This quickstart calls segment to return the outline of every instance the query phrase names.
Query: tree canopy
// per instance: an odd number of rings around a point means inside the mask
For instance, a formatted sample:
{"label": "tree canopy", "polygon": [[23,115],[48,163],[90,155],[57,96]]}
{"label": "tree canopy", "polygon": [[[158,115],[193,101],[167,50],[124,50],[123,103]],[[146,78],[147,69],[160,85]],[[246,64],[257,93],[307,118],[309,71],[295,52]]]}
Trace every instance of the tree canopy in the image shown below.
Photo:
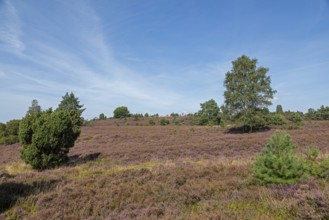
{"label": "tree canopy", "polygon": [[77,97],[76,98],[72,91],[70,94],[67,91],[66,94],[62,97],[62,101],[60,103],[58,107],[59,110],[78,110],[80,112],[80,116],[85,109],[85,108],[82,107],[84,106],[79,104],[80,102]]}
{"label": "tree canopy", "polygon": [[34,169],[44,169],[50,167],[56,166],[68,160],[67,154],[70,148],[73,147],[75,141],[80,134],[82,122],[81,113],[84,109],[81,109],[83,105],[79,105],[78,99],[74,97],[73,93],[69,96],[64,96],[62,101],[58,108],[54,111],[51,108],[45,111],[38,111],[29,114],[30,109],[24,118],[21,120],[19,128],[19,139],[23,147],[21,151],[21,157],[26,163],[31,165]]}
{"label": "tree canopy", "polygon": [[212,99],[210,100],[200,104],[201,108],[201,110],[197,113],[198,119],[198,124],[203,125],[218,125],[220,122],[220,110],[215,100]]}
{"label": "tree canopy", "polygon": [[269,76],[267,76],[268,68],[260,67],[257,68],[257,59],[250,59],[247,55],[243,55],[232,62],[233,67],[232,67],[231,71],[227,72],[224,84],[226,91],[224,92],[225,102],[223,111],[230,115],[231,117],[241,122],[251,133],[254,127],[264,126],[266,124],[266,120],[264,116],[268,112],[267,107],[272,104],[271,100],[276,91],[271,88],[271,81]]}
{"label": "tree canopy", "polygon": [[113,114],[114,116],[112,117],[117,118],[122,118],[129,117],[130,115],[130,113],[127,107],[125,106],[119,106],[121,107],[117,107],[114,111]]}

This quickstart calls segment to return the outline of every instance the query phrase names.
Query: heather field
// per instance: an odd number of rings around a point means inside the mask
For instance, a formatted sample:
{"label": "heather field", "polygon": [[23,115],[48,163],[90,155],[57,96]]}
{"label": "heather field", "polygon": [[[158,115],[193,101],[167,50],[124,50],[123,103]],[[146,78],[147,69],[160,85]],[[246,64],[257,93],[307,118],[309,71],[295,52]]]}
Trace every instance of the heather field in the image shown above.
{"label": "heather field", "polygon": [[[242,134],[238,132],[231,132],[226,128],[188,125],[188,119],[182,118],[182,126],[176,126],[171,123],[166,126],[158,126],[159,119],[155,119],[156,126],[147,126],[148,122],[146,119],[136,121],[123,119],[96,121],[82,128],[82,132],[74,147],[70,151],[70,159],[67,165],[58,168],[38,172],[25,165],[20,158],[20,145],[0,146],[0,219],[329,219],[329,181],[309,178],[293,185],[260,185],[255,182],[250,169],[251,165],[264,146],[267,140],[274,132],[275,128],[266,131],[249,134]],[[302,128],[288,131],[298,146],[297,154],[303,155],[308,146],[313,145],[321,149],[320,158],[329,154],[329,121],[307,121]]]}

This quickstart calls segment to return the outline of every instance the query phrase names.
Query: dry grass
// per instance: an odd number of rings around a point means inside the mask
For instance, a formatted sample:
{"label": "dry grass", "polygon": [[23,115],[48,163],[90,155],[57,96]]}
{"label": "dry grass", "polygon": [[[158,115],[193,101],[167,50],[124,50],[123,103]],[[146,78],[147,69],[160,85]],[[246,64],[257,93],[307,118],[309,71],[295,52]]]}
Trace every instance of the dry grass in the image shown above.
{"label": "dry grass", "polygon": [[[295,185],[281,186],[262,186],[254,184],[250,168],[250,164],[263,147],[267,139],[273,132],[272,130],[253,134],[230,134],[216,127],[168,126],[124,126],[115,121],[102,121],[93,123],[91,127],[84,127],[80,138],[70,153],[70,164],[56,169],[37,172],[22,164],[19,158],[19,146],[6,146],[0,149],[1,153],[12,153],[9,158],[0,157],[0,171],[8,173],[0,178],[0,219],[324,219],[329,218],[329,183],[324,180],[309,179]],[[325,154],[329,154],[329,122],[310,122],[301,129],[289,131],[296,143],[300,145],[299,153],[303,153],[308,145],[313,144],[321,148]]]}

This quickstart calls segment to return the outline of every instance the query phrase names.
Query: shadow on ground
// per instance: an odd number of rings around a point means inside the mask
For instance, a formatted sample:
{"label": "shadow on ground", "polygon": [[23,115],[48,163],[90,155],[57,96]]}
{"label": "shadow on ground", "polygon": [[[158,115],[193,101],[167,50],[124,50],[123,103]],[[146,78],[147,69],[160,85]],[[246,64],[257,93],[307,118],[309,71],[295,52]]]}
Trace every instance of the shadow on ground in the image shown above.
{"label": "shadow on ground", "polygon": [[98,152],[96,153],[89,154],[87,155],[82,155],[84,156],[78,155],[70,156],[67,164],[69,166],[75,166],[83,164],[90,161],[94,161],[94,160],[98,159],[101,154],[102,153]]}
{"label": "shadow on ground", "polygon": [[40,193],[49,191],[53,189],[58,181],[60,180],[58,180],[52,179],[54,180],[49,180],[35,181],[29,184],[25,183],[7,182],[0,183],[0,213],[2,213],[8,209],[15,204],[18,199],[22,197],[26,197],[33,194],[38,194]]}

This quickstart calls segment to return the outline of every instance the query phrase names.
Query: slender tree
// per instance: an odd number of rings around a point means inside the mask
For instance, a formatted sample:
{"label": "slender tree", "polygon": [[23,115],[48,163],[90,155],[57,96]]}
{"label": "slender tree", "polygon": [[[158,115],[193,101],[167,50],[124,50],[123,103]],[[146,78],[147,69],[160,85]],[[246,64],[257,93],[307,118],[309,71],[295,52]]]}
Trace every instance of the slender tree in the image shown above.
{"label": "slender tree", "polygon": [[253,128],[263,126],[266,124],[266,119],[267,107],[272,104],[271,100],[276,91],[272,89],[270,85],[271,83],[270,77],[266,75],[268,71],[268,68],[260,67],[256,68],[257,59],[251,59],[245,55],[243,55],[232,62],[233,67],[230,71],[226,73],[226,77],[224,83],[226,90],[224,93],[225,101],[223,111],[229,114],[234,119],[240,122],[252,133]]}
{"label": "slender tree", "polygon": [[276,113],[279,114],[283,114],[284,112],[283,113],[283,109],[282,105],[277,105],[276,108]]}
{"label": "slender tree", "polygon": [[33,114],[41,112],[41,106],[39,105],[37,100],[35,98],[33,101],[32,99],[32,104],[27,113],[28,114]]}
{"label": "slender tree", "polygon": [[62,98],[63,98],[61,102],[58,107],[58,110],[78,110],[82,115],[82,112],[86,109],[82,107],[84,106],[79,104],[80,102],[77,97],[76,98],[72,91],[69,95],[68,91]]}

